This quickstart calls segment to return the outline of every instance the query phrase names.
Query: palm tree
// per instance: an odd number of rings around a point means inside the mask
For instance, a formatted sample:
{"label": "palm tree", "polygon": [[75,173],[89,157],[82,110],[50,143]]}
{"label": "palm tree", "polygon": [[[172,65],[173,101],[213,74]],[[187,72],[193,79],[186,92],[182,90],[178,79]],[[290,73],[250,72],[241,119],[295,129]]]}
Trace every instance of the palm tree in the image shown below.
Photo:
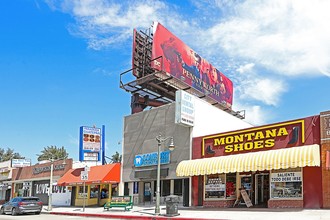
{"label": "palm tree", "polygon": [[110,161],[111,159],[111,163],[120,163],[122,159],[122,155],[118,154],[120,153],[116,151],[116,153],[115,154],[111,156]]}
{"label": "palm tree", "polygon": [[25,159],[25,157],[22,157],[19,153],[15,152],[14,151],[14,150],[10,148],[6,148],[8,149],[6,150],[2,148],[0,148],[0,162],[7,161],[13,159]]}
{"label": "palm tree", "polygon": [[45,147],[44,148],[41,152],[41,154],[37,154],[38,158],[36,159],[39,161],[52,159],[55,160],[60,159],[64,159],[68,158],[68,154],[63,146],[60,148],[55,147],[57,146],[52,146],[52,144],[49,148],[49,146]]}

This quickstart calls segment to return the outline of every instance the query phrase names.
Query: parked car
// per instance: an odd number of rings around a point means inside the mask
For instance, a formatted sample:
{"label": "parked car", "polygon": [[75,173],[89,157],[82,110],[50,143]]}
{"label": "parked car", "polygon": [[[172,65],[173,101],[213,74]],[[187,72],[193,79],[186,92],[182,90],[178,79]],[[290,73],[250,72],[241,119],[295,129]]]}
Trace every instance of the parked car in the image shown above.
{"label": "parked car", "polygon": [[40,214],[42,209],[43,205],[42,201],[37,197],[16,197],[1,206],[0,210],[0,214],[8,214],[15,215],[27,213],[31,213]]}

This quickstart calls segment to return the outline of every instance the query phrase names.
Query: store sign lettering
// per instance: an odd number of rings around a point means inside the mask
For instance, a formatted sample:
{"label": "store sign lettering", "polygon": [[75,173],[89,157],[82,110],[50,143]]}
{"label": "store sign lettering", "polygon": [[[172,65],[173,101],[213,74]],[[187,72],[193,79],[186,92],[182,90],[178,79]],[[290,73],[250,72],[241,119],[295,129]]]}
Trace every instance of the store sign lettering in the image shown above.
{"label": "store sign lettering", "polygon": [[[51,168],[51,166],[46,166],[44,167],[37,167],[33,168],[33,171],[32,171],[34,175],[39,174],[45,172],[50,172]],[[59,170],[63,170],[65,169],[65,165],[64,164],[60,164],[58,165],[54,165],[53,171]]]}
{"label": "store sign lettering", "polygon": [[[36,194],[48,194],[49,190],[49,184],[47,183],[43,184],[35,184],[35,189]],[[53,191],[51,192],[56,193],[66,193],[66,187],[64,186],[59,186],[55,185],[54,187],[53,185]]]}
{"label": "store sign lettering", "polygon": [[302,181],[302,179],[301,172],[287,172],[283,173],[272,173],[271,176],[271,182],[298,182]]}
{"label": "store sign lettering", "polygon": [[[134,163],[135,167],[148,166],[157,165],[158,159],[158,155],[157,151],[152,153],[140,155],[136,155],[134,159]],[[170,151],[164,151],[160,153],[160,164],[166,164],[170,163]]]}
{"label": "store sign lettering", "polygon": [[268,148],[272,148],[275,144],[275,138],[278,137],[288,136],[288,131],[284,126],[279,128],[275,128],[267,130],[260,131],[234,135],[216,138],[214,140],[214,147],[224,146],[225,150],[225,153],[235,152],[242,151],[247,151],[255,149]]}

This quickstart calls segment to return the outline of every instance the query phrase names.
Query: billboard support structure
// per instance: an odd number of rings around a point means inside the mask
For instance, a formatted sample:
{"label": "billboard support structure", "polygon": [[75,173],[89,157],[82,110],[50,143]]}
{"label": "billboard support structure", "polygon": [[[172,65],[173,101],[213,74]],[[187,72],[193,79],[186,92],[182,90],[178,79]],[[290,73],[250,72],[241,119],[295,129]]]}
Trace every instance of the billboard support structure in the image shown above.
{"label": "billboard support structure", "polygon": [[[175,101],[175,91],[182,90],[208,102],[212,105],[227,112],[241,119],[245,119],[245,111],[233,111],[231,107],[232,101],[232,82],[219,71],[214,68],[213,66],[203,59],[203,65],[208,68],[211,75],[211,68],[215,70],[218,80],[221,80],[222,84],[210,84],[216,81],[206,81],[201,76],[200,78],[193,74],[193,69],[188,65],[194,55],[187,56],[184,52],[188,48],[190,52],[192,50],[160,24],[156,22],[153,28],[153,33],[150,32],[151,28],[147,29],[146,33],[141,31],[137,32],[134,28],[133,39],[133,51],[132,64],[133,68],[120,74],[120,88],[132,94],[131,104],[132,114],[142,111],[147,107],[157,107],[164,104],[170,103]],[[229,97],[223,100],[222,87],[226,84],[226,89],[223,90],[229,91]],[[169,43],[169,46],[172,51],[170,55],[166,53],[163,47],[164,43]],[[175,41],[180,45],[179,50],[173,50],[173,46],[170,41]],[[181,57],[182,62],[171,65],[171,60],[174,62]],[[135,76],[136,80],[131,81],[131,73]],[[181,72],[177,74],[173,73],[174,70]],[[168,37],[165,40],[164,36]],[[211,79],[209,76],[207,79]]]}

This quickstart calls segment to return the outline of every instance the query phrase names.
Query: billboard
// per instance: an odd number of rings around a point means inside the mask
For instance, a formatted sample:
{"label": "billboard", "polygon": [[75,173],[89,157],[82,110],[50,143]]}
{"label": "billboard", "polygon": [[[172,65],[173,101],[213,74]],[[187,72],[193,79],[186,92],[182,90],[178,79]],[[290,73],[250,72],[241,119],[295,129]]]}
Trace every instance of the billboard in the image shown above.
{"label": "billboard", "polygon": [[[232,107],[233,89],[233,84],[231,80],[226,77],[223,73],[218,70],[211,64],[197,53],[185,44],[159,23],[155,23],[153,33],[152,56],[152,60],[151,66],[155,69],[165,71],[175,78],[179,79],[199,91],[228,107]],[[159,57],[163,59],[155,59]]]}

